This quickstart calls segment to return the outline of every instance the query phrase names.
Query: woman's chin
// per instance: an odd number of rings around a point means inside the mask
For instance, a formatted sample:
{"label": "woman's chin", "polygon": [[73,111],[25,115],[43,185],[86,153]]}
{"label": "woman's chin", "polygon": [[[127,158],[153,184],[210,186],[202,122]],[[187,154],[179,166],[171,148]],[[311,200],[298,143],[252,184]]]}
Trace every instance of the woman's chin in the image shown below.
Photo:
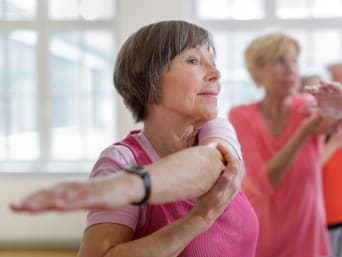
{"label": "woman's chin", "polygon": [[207,121],[212,120],[216,118],[218,114],[217,110],[214,111],[210,112],[209,112],[204,115],[204,119]]}

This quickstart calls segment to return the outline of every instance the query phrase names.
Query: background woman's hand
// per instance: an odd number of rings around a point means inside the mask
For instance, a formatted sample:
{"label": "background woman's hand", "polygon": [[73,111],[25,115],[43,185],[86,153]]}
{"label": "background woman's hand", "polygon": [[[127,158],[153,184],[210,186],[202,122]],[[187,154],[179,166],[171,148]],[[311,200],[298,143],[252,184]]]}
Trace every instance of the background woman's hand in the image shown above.
{"label": "background woman's hand", "polygon": [[334,119],[325,115],[324,114],[317,105],[313,105],[309,105],[303,106],[301,111],[307,116],[303,119],[303,120],[299,128],[299,133],[302,133],[305,138],[309,138],[318,134],[329,132],[329,130],[330,130],[336,126],[337,121]]}
{"label": "background woman's hand", "polygon": [[319,85],[311,86],[307,86],[303,89],[307,92],[311,94],[315,97],[322,112],[326,115],[331,117],[335,119],[342,119],[342,84],[338,82],[333,82],[321,81]]}

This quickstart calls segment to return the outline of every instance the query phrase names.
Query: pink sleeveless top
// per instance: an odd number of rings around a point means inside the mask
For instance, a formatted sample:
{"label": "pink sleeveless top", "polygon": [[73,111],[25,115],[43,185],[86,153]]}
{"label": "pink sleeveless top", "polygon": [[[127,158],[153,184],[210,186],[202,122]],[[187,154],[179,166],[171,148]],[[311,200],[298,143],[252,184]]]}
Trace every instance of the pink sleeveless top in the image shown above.
{"label": "pink sleeveless top", "polygon": [[[222,214],[208,230],[192,240],[179,256],[182,257],[254,257],[258,233],[258,223],[254,211],[245,196],[240,192],[232,201]],[[194,203],[189,200],[157,205],[146,205],[146,216],[144,225],[135,232],[134,240],[149,235],[170,223],[185,215],[194,207]],[[125,139],[115,144],[123,145],[129,148],[133,154],[138,165],[143,166],[151,163],[151,160],[144,150],[134,138],[132,135],[140,131],[133,131]]]}

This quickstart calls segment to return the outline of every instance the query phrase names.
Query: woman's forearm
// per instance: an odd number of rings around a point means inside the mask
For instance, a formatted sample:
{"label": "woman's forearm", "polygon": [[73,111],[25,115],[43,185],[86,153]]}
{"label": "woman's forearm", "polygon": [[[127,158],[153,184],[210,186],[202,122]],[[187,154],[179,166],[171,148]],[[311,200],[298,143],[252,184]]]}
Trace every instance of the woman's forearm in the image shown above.
{"label": "woman's forearm", "polygon": [[269,178],[271,183],[275,188],[281,183],[298,152],[304,144],[306,140],[306,136],[301,133],[298,130],[287,142],[267,163],[267,169]]}
{"label": "woman's forearm", "polygon": [[117,245],[108,250],[104,256],[105,257],[115,257],[113,256],[128,257],[174,257],[178,256],[183,249],[198,235],[208,229],[209,225],[201,216],[189,214],[162,228],[151,235],[141,238],[140,239]]}
{"label": "woman's forearm", "polygon": [[[120,172],[110,176],[96,178],[89,181],[67,182],[60,183],[51,188],[38,191],[21,200],[10,203],[12,210],[17,211],[40,212],[50,210],[68,211],[80,209],[91,209],[95,208],[104,209],[114,209],[134,202],[138,202],[143,198],[145,191],[143,180],[139,176],[124,172]],[[212,146],[198,146],[183,150],[164,158],[157,162],[146,166],[150,174],[152,187],[149,203],[160,203],[192,198],[197,197],[208,191],[224,168],[223,159],[216,147]]]}
{"label": "woman's forearm", "polygon": [[207,192],[217,179],[220,174],[225,168],[221,154],[214,145],[210,146],[206,145],[207,146],[199,146],[186,149],[164,158],[150,166],[147,166],[150,171],[152,188],[152,193],[149,202],[153,204],[180,200],[195,198]]}

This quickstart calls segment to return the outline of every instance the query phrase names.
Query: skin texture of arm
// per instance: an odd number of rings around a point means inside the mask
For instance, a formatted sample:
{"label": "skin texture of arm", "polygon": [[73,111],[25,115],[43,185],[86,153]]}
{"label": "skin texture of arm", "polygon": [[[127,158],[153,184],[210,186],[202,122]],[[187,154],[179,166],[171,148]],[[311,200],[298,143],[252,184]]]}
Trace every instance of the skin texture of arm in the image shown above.
{"label": "skin texture of arm", "polygon": [[[45,189],[35,192],[21,200],[12,202],[10,206],[13,211],[26,211],[34,213],[51,210],[68,211],[80,209],[91,209],[95,208],[106,209],[114,209],[141,200],[144,194],[144,186],[141,178],[135,175],[124,172],[120,172],[111,176],[96,178],[89,181],[73,181],[60,183],[51,188]],[[213,144],[203,146],[197,146],[183,150],[161,159],[157,162],[150,165],[146,166],[150,173],[152,188],[151,196],[148,202],[154,204],[197,197],[207,192],[217,179],[219,175],[225,167],[223,163],[222,155]],[[196,154],[196,162],[191,161]],[[182,169],[178,169],[180,162],[182,165]],[[206,180],[201,179],[206,174]],[[166,176],[172,172],[173,176]],[[207,170],[211,171],[209,177]],[[176,192],[173,188],[177,188]]]}

